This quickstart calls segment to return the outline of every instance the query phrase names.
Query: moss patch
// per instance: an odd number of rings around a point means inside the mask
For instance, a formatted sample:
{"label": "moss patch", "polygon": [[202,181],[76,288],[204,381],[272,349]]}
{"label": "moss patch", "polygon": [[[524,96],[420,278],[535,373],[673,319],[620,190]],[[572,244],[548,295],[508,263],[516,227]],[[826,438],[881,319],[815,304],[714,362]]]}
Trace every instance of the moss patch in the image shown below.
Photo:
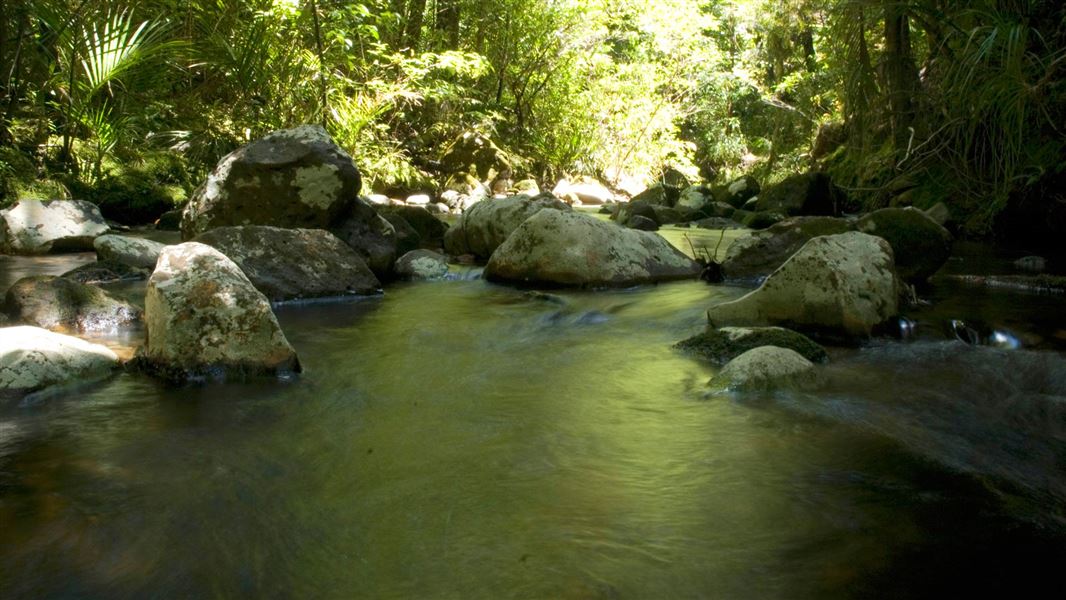
{"label": "moss patch", "polygon": [[779,327],[741,328],[724,327],[719,329],[709,328],[703,333],[677,343],[673,347],[684,352],[716,363],[723,364],[751,349],[764,346],[775,346],[793,350],[812,362],[824,362],[829,358],[824,348],[800,333]]}

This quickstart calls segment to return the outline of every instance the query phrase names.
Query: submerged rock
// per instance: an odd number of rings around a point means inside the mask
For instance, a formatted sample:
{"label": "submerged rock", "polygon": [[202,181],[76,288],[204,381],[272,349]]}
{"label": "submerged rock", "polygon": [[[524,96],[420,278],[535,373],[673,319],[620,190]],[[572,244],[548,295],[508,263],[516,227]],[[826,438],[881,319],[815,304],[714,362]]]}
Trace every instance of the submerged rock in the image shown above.
{"label": "submerged rock", "polygon": [[447,274],[449,267],[446,256],[427,250],[414,250],[403,255],[397,260],[394,268],[396,275],[402,278],[420,280],[438,279],[442,278]]}
{"label": "submerged rock", "polygon": [[134,324],[141,319],[142,313],[140,309],[111,295],[96,286],[83,284],[68,278],[51,276],[34,276],[20,279],[6,293],[5,310],[14,320],[47,329],[68,329],[81,332],[104,331]]}
{"label": "submerged rock", "polygon": [[183,238],[190,239],[214,227],[245,225],[269,225],[283,227],[328,228],[341,218],[359,192],[361,185],[360,173],[347,153],[335,144],[323,128],[317,125],[305,125],[291,129],[276,131],[224,157],[191,198],[184,212],[181,227]]}
{"label": "submerged rock", "polygon": [[136,268],[153,269],[160,253],[165,246],[164,244],[147,239],[108,234],[100,236],[94,240],[93,245],[100,260],[124,264]]}
{"label": "submerged rock", "polygon": [[675,348],[717,363],[725,363],[749,350],[764,346],[773,346],[790,349],[798,353],[811,362],[825,362],[829,358],[824,348],[800,333],[779,327],[754,327],[750,328],[732,327],[723,327],[718,329],[708,328],[705,332],[677,343]]}
{"label": "submerged rock", "polygon": [[813,238],[777,270],[757,289],[737,300],[712,307],[707,311],[711,326],[753,326],[776,325],[827,335],[854,338],[868,337],[876,326],[897,314],[900,287],[895,273],[891,246],[884,239],[858,232],[846,233]]}
{"label": "submerged rock", "polygon": [[701,271],[700,265],[683,254],[657,234],[624,228],[585,214],[552,210],[542,210],[522,223],[492,255],[484,272],[485,277],[490,280],[581,286],[621,286],[680,279],[695,278]]}
{"label": "submerged rock", "polygon": [[61,275],[61,277],[85,284],[101,284],[122,281],[133,281],[147,278],[150,274],[150,269],[136,268],[125,264],[112,261],[98,261],[84,264]]}
{"label": "submerged rock", "polygon": [[950,257],[953,238],[949,232],[925,213],[917,209],[909,208],[886,208],[869,213],[858,220],[856,224],[857,230],[880,237],[888,241],[893,250],[897,272],[902,279],[909,282],[921,282],[926,280],[936,272]]}
{"label": "submerged rock", "polygon": [[146,343],[138,359],[148,370],[167,379],[178,381],[216,376],[239,376],[298,372],[300,368],[296,353],[282,331],[266,297],[256,289],[236,264],[216,249],[201,243],[189,242],[165,248],[148,283],[145,309]]}
{"label": "submerged rock", "polygon": [[382,286],[357,252],[330,233],[319,229],[286,229],[265,226],[218,227],[197,237],[195,241],[214,247],[239,266],[255,287],[273,302],[336,296],[377,294]]}
{"label": "submerged rock", "polygon": [[96,206],[88,202],[76,200],[54,200],[50,201],[22,200],[13,206],[0,212],[0,251],[12,254],[34,255],[55,252],[73,252],[91,250],[95,238],[111,230]]}
{"label": "submerged rock", "polygon": [[766,276],[778,268],[810,240],[819,236],[843,233],[854,229],[854,224],[844,219],[828,217],[797,217],[780,222],[766,229],[737,240],[730,245],[722,264],[724,274],[730,278],[752,278]]}
{"label": "submerged rock", "polygon": [[1047,261],[1045,258],[1038,256],[1028,256],[1017,259],[1013,262],[1013,266],[1017,269],[1034,273],[1042,273],[1047,270]]}
{"label": "submerged rock", "polygon": [[119,360],[116,354],[108,348],[73,337],[52,332],[36,327],[20,326],[0,328],[0,397],[18,397],[64,383],[84,382],[106,376],[119,365]]}
{"label": "submerged rock", "polygon": [[747,351],[732,360],[709,382],[712,387],[719,387],[734,390],[754,390],[767,389],[809,373],[814,367],[812,362],[793,350],[774,346],[762,346]]}
{"label": "submerged rock", "polygon": [[472,254],[485,260],[527,219],[543,210],[570,211],[571,207],[551,194],[546,193],[534,197],[518,195],[500,199],[489,199],[479,202],[464,213],[459,221],[449,231],[445,240],[447,253],[454,255]]}

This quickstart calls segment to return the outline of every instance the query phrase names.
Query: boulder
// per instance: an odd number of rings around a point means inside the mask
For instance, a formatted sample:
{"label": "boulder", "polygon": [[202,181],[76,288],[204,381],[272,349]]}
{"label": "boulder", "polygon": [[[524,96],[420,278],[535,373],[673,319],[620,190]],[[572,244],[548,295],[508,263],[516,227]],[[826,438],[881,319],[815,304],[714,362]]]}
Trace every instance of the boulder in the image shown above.
{"label": "boulder", "polygon": [[676,188],[666,186],[659,182],[653,184],[643,191],[632,197],[630,204],[637,202],[644,202],[650,205],[655,205],[671,207],[675,206],[680,195],[680,191]]}
{"label": "boulder", "polygon": [[512,189],[517,194],[525,194],[535,196],[541,193],[538,183],[532,179],[524,179],[515,183]]}
{"label": "boulder", "polygon": [[401,278],[417,280],[426,280],[443,278],[447,274],[449,267],[446,257],[438,253],[427,250],[414,250],[403,255],[396,262],[394,269],[397,276]]}
{"label": "boulder", "polygon": [[68,383],[81,383],[106,376],[119,366],[119,360],[116,354],[108,348],[73,337],[52,332],[36,327],[21,326],[0,328],[0,397],[19,397],[57,385]]}
{"label": "boulder", "polygon": [[652,206],[654,217],[654,221],[661,225],[665,225],[681,222],[685,219],[682,216],[681,212],[674,208],[663,206]]}
{"label": "boulder", "polygon": [[831,216],[839,214],[846,201],[844,193],[832,183],[828,174],[817,172],[810,172],[790,176],[780,182],[769,187],[759,193],[757,207],[759,211],[775,212],[790,216],[804,215],[815,216]]}
{"label": "boulder", "polygon": [[1016,269],[1033,273],[1044,273],[1047,269],[1047,261],[1044,257],[1038,256],[1026,256],[1015,260],[1012,264]]}
{"label": "boulder", "polygon": [[742,225],[754,230],[762,230],[770,227],[786,219],[781,213],[764,211],[746,213],[741,218],[738,214],[747,212],[738,210],[734,212],[734,220],[739,220]]}
{"label": "boulder", "polygon": [[730,327],[708,328],[705,332],[677,343],[674,347],[682,351],[719,364],[723,364],[752,349],[765,346],[774,346],[793,350],[811,362],[824,362],[828,360],[828,356],[824,348],[802,334],[788,329],[777,327],[754,327],[748,328]]}
{"label": "boulder", "polygon": [[626,226],[632,229],[644,231],[657,231],[659,227],[655,220],[638,215],[634,215],[627,221]]}
{"label": "boulder", "polygon": [[647,201],[639,200],[633,200],[628,203],[620,205],[619,210],[617,214],[619,223],[627,223],[632,217],[639,216],[658,222],[657,218],[656,205],[649,204]]}
{"label": "boulder", "polygon": [[328,231],[317,229],[286,229],[265,226],[217,227],[197,237],[195,241],[215,248],[235,263],[257,289],[272,302],[339,296],[377,294],[381,287],[379,281],[356,252]]}
{"label": "boulder", "polygon": [[883,238],[892,246],[897,272],[902,279],[909,282],[923,282],[935,273],[950,257],[953,239],[950,233],[925,213],[915,208],[886,208],[872,212],[859,219],[856,224],[856,230]]}
{"label": "boulder", "polygon": [[713,202],[704,208],[700,213],[705,217],[710,217],[731,218],[737,209],[727,203],[721,202]]}
{"label": "boulder", "polygon": [[565,179],[560,181],[553,190],[553,194],[558,198],[575,200],[584,205],[601,205],[614,200],[614,194],[600,182],[591,178],[583,177],[573,183]]}
{"label": "boulder", "polygon": [[379,207],[379,213],[388,219],[390,214],[400,215],[417,233],[422,243],[428,247],[440,247],[445,233],[448,228],[446,223],[432,214],[426,208],[412,206]]}
{"label": "boulder", "polygon": [[465,132],[458,137],[447,149],[441,159],[441,165],[446,173],[455,174],[468,171],[481,180],[489,180],[491,172],[500,173],[511,170],[511,166],[509,158],[491,139],[477,132]]}
{"label": "boulder", "polygon": [[356,198],[351,204],[348,214],[336,227],[331,228],[331,232],[355,250],[362,258],[379,279],[387,278],[398,252],[398,238],[395,228],[372,207],[360,198]]}
{"label": "boulder", "polygon": [[224,157],[192,196],[184,212],[181,227],[183,239],[190,239],[214,227],[246,225],[265,225],[299,228],[329,228],[343,216],[360,191],[361,177],[350,156],[334,143],[322,127],[317,125],[306,125],[274,132]]}
{"label": "boulder", "polygon": [[464,213],[461,218],[449,232],[446,249],[452,255],[472,254],[485,260],[527,219],[545,209],[551,209],[559,211],[570,211],[571,207],[550,194],[546,193],[534,197],[520,195],[499,199],[485,200],[476,204]]}
{"label": "boulder", "polygon": [[34,255],[55,252],[72,252],[92,250],[95,237],[108,233],[110,229],[96,206],[88,202],[76,200],[22,200],[13,206],[0,212],[0,251],[12,254]]}
{"label": "boulder", "polygon": [[61,277],[85,284],[98,284],[145,279],[150,275],[150,269],[132,267],[126,264],[106,260],[98,261],[84,264],[61,275]]}
{"label": "boulder", "polygon": [[725,202],[736,208],[741,208],[749,200],[759,195],[761,191],[761,187],[758,181],[753,177],[749,175],[743,175],[729,182],[724,188],[724,193],[721,201]]}
{"label": "boulder", "polygon": [[176,209],[165,212],[155,221],[155,229],[163,231],[180,231],[180,227],[184,209]]}
{"label": "boulder", "polygon": [[140,309],[107,293],[98,287],[81,283],[67,278],[51,276],[33,276],[20,279],[11,286],[5,297],[5,311],[13,320],[51,330],[67,329],[80,332],[106,331],[134,324],[141,319],[142,314]]}
{"label": "boulder", "polygon": [[692,222],[697,228],[716,230],[721,230],[744,229],[742,225],[731,219],[719,217],[709,217]]}
{"label": "boulder", "polygon": [[427,194],[414,194],[416,195],[411,195],[406,198],[405,203],[407,205],[423,207],[431,203],[431,197]]}
{"label": "boulder", "polygon": [[793,350],[774,346],[762,346],[747,351],[732,360],[709,382],[712,387],[749,391],[764,390],[809,374],[814,368],[814,364]]}
{"label": "boulder", "polygon": [[542,210],[522,223],[492,255],[483,274],[490,280],[577,286],[623,286],[697,277],[701,270],[700,266],[656,234],[628,229],[586,214],[553,210]]}
{"label": "boulder", "polygon": [[401,255],[410,251],[420,248],[422,244],[422,240],[418,233],[410,223],[400,215],[396,213],[383,211],[379,214],[391,224],[395,232],[396,236],[397,247],[396,254]]}
{"label": "boulder", "polygon": [[693,212],[700,212],[715,202],[714,198],[710,189],[704,186],[690,186],[682,191],[679,198],[676,206],[680,209],[687,209]]}
{"label": "boulder", "polygon": [[925,211],[926,215],[930,217],[934,221],[940,225],[946,227],[951,220],[951,216],[950,209],[943,202],[939,202]]}
{"label": "boulder", "polygon": [[900,285],[895,274],[892,247],[883,239],[858,232],[816,237],[810,240],[793,256],[769,276],[759,288],[739,299],[712,307],[708,311],[708,320],[712,326],[757,326],[778,325],[826,336],[854,339],[868,337],[876,327],[897,314]]}
{"label": "boulder", "polygon": [[137,361],[151,372],[168,379],[178,381],[210,377],[292,373],[301,370],[297,356],[281,329],[266,297],[258,291],[235,263],[217,250],[205,244],[190,242],[165,248],[148,283],[145,308],[146,342]]}
{"label": "boulder", "polygon": [[118,263],[137,268],[153,269],[160,253],[165,246],[164,244],[147,239],[108,234],[97,237],[93,244],[99,260]]}
{"label": "boulder", "polygon": [[731,244],[722,263],[723,273],[727,278],[756,278],[768,275],[779,267],[811,239],[819,236],[843,233],[854,229],[854,224],[844,219],[828,217],[795,217],[775,224],[766,229],[737,240]]}

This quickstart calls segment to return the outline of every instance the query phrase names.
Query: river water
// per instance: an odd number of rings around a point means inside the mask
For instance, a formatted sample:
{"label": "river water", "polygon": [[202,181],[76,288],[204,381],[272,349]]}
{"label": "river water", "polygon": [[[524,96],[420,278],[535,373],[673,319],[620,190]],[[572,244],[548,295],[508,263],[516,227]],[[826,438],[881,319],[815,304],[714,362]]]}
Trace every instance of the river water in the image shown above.
{"label": "river water", "polygon": [[[754,395],[708,394],[705,385],[715,368],[674,352],[670,345],[703,329],[705,307],[746,293],[742,288],[687,282],[606,292],[555,291],[547,298],[484,282],[470,269],[448,282],[391,285],[380,299],[277,308],[278,317],[307,371],[296,380],[170,388],[133,373],[52,397],[0,407],[0,598],[844,598],[955,597],[971,594],[1066,596],[1066,399],[1064,299],[937,286],[923,293],[933,304],[910,311],[918,329],[909,341],[880,341],[859,349],[834,349],[819,388]],[[952,318],[987,324],[1021,340],[1021,349],[969,346],[948,337],[944,323]],[[0,259],[0,289],[28,273],[63,272],[92,256]],[[965,271],[976,259],[960,256],[949,268]],[[117,293],[137,298],[143,288],[125,283]],[[107,340],[118,345],[136,342],[137,331]]]}

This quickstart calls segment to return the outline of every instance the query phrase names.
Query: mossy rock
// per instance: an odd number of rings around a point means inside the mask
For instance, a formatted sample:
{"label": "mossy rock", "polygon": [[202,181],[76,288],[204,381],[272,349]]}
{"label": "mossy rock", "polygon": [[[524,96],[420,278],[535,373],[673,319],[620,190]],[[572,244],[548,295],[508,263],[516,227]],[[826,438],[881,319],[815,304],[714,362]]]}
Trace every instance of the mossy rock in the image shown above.
{"label": "mossy rock", "polygon": [[[777,212],[760,211],[746,214],[740,222],[745,226],[751,229],[758,230],[766,229],[784,220],[785,216]],[[748,212],[746,211],[735,211],[738,212]]]}
{"label": "mossy rock", "polygon": [[925,213],[915,208],[886,208],[871,213],[861,218],[856,224],[857,230],[883,238],[892,246],[897,272],[902,279],[911,282],[921,282],[926,280],[938,270],[950,257],[953,238],[949,232]]}
{"label": "mossy rock", "polygon": [[828,355],[823,347],[798,332],[779,327],[755,327],[751,328],[729,327],[709,328],[703,333],[677,343],[674,347],[686,353],[723,365],[736,357],[752,349],[764,346],[775,346],[793,350],[811,362],[820,363],[828,360]]}

